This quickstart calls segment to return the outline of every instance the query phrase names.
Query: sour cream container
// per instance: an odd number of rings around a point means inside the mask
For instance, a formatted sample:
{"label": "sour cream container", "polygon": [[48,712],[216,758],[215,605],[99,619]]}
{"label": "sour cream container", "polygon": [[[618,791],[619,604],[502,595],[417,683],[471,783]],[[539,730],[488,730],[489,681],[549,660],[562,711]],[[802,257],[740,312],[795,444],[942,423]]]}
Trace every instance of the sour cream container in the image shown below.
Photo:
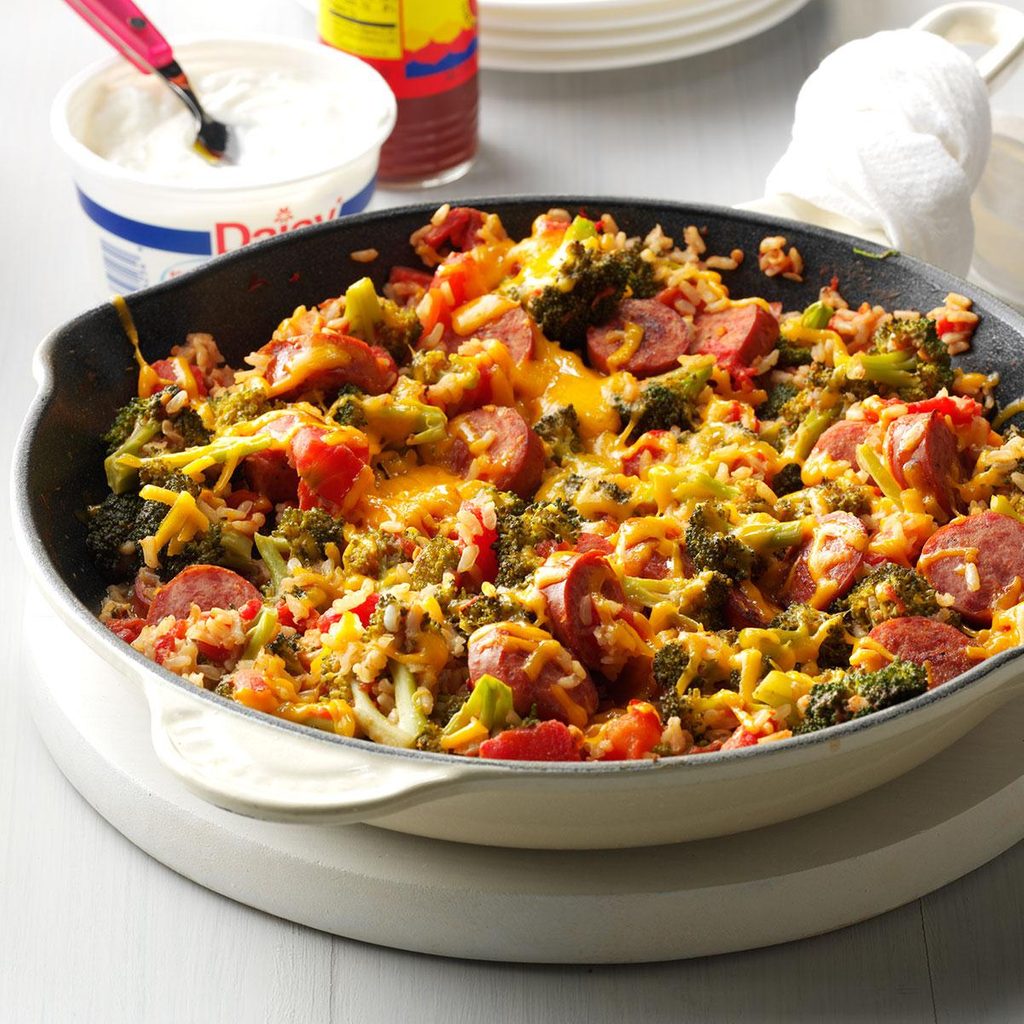
{"label": "sour cream container", "polygon": [[239,129],[241,156],[236,166],[212,166],[188,147],[195,131],[187,112],[156,75],[143,76],[123,59],[113,58],[87,67],[60,90],[50,112],[54,139],[70,159],[79,202],[93,229],[96,264],[108,289],[126,293],[173,277],[225,251],[364,209],[373,195],[381,146],[395,125],[396,100],[381,76],[362,61],[314,43],[266,38],[249,38],[176,44],[176,54],[212,115]]}

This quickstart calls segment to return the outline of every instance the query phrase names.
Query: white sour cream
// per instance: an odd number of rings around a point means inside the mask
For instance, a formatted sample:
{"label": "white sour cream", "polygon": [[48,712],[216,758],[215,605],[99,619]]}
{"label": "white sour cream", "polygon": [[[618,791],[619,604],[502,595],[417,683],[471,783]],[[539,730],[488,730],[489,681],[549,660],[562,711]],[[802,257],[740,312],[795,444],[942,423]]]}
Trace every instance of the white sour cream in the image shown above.
{"label": "white sour cream", "polygon": [[364,148],[365,139],[374,134],[380,113],[324,77],[295,68],[269,70],[245,66],[189,74],[194,90],[210,116],[227,124],[237,136],[239,157],[236,165],[212,164],[193,149],[197,126],[190,112],[157,75],[135,76],[130,83],[105,85],[98,93],[92,114],[86,120],[80,140],[96,154],[116,165],[156,179],[170,180],[180,185],[227,185],[227,179],[240,186],[287,180],[343,163]]}

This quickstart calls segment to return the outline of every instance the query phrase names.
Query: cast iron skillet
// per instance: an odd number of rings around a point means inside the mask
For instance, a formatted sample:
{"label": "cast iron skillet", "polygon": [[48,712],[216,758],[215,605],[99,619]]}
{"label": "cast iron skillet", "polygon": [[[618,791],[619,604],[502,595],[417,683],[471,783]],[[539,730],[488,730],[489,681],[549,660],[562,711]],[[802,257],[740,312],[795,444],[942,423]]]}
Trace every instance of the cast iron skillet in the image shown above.
{"label": "cast iron skillet", "polygon": [[[300,744],[350,748],[371,765],[451,764],[454,758],[414,751],[398,751],[297,726],[255,712],[202,690],[153,664],[109,634],[94,618],[105,588],[86,551],[82,509],[106,496],[100,437],[118,409],[134,393],[136,366],[114,307],[104,304],[85,313],[50,334],[38,351],[36,373],[43,385],[26,421],[15,458],[12,495],[21,545],[39,583],[65,619],[109,660],[166,690],[169,682],[188,703],[207,702],[223,720],[245,718],[271,742],[273,733],[290,733]],[[648,200],[574,196],[472,199],[472,206],[499,213],[511,237],[526,235],[535,216],[554,206],[595,216],[609,211],[627,234],[644,236],[657,222],[676,239],[688,223],[707,229],[708,252],[725,254],[738,246],[748,255],[739,269],[722,273],[733,297],[760,295],[789,309],[805,307],[834,276],[851,306],[865,300],[891,308],[932,309],[952,290],[970,295],[981,318],[972,351],[958,360],[963,368],[1001,372],[998,396],[1003,403],[1024,394],[1024,319],[1008,307],[947,273],[904,255],[872,260],[853,250],[877,247],[831,231],[737,210]],[[431,204],[353,216],[275,238],[213,260],[202,268],[132,295],[128,301],[147,360],[161,358],[190,331],[211,332],[231,366],[268,340],[275,326],[297,306],[318,304],[367,272],[381,286],[393,264],[419,265],[407,239],[434,212]],[[788,750],[814,748],[881,727],[953,695],[1017,657],[1017,651],[987,661],[957,680],[896,708],[820,733],[752,750],[658,762],[658,768],[687,766],[703,775],[728,765],[767,765]],[[510,834],[465,836],[423,825],[394,824],[388,814],[422,800],[424,786],[387,801],[366,797],[357,812],[320,809],[319,819],[362,820],[384,814],[381,825],[447,837],[519,845],[631,845],[711,833],[695,830],[657,831],[641,841],[526,840]],[[540,777],[651,772],[651,763],[533,765],[471,763],[467,770],[483,775],[527,773]],[[800,249],[806,267],[803,284],[761,275],[756,256],[762,237],[780,233]],[[192,778],[185,780],[214,801],[247,813],[280,818],[303,817],[255,797],[234,799]],[[376,248],[381,256],[370,265],[352,262],[350,251]],[[443,772],[428,784],[460,789]]]}

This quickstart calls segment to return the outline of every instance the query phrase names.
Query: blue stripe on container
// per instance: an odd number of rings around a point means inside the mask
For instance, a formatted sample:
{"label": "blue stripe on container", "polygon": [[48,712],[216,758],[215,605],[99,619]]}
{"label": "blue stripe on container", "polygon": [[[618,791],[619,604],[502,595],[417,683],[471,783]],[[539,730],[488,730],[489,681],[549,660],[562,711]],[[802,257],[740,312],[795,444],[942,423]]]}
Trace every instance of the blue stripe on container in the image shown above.
{"label": "blue stripe on container", "polygon": [[476,51],[478,42],[475,38],[464,51],[457,52],[448,54],[438,62],[429,64],[421,62],[411,61],[406,65],[406,78],[416,78],[427,77],[456,67],[470,59]]}
{"label": "blue stripe on container", "polygon": [[376,182],[376,178],[374,175],[361,191],[351,197],[342,204],[337,216],[341,216],[362,211],[368,204],[374,193]]}
{"label": "blue stripe on container", "polygon": [[209,232],[168,228],[144,223],[117,214],[101,206],[78,189],[79,201],[86,214],[99,226],[117,237],[154,249],[196,255],[211,255],[213,251]]}

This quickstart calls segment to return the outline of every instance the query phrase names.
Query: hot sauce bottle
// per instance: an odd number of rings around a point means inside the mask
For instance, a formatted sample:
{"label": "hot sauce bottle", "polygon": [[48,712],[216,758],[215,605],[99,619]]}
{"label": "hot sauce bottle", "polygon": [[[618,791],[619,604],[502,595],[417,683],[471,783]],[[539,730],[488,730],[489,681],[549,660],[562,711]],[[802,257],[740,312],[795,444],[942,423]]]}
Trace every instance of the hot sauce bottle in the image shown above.
{"label": "hot sauce bottle", "polygon": [[383,147],[378,174],[379,184],[392,187],[427,187],[453,181],[467,171],[476,155],[478,110],[477,0],[321,0],[318,27],[320,40],[363,59],[381,73],[394,92],[398,102],[397,126]]}

